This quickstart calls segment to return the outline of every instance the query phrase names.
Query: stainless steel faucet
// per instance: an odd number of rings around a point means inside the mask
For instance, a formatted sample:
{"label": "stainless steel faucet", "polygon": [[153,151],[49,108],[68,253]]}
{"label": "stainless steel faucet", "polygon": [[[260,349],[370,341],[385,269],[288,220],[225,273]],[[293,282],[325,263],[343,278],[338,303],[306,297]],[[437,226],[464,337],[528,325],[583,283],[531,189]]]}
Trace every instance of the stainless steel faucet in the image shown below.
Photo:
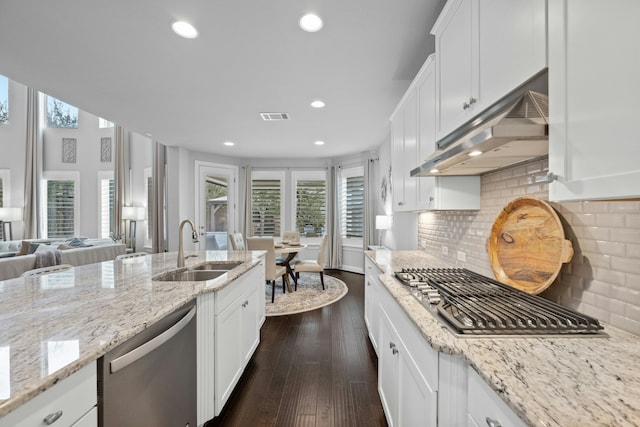
{"label": "stainless steel faucet", "polygon": [[179,243],[178,254],[177,267],[185,267],[185,260],[183,246],[183,228],[186,222],[191,226],[192,234],[192,240],[195,244],[199,241],[195,226],[193,222],[189,219],[185,219],[180,223],[179,228]]}

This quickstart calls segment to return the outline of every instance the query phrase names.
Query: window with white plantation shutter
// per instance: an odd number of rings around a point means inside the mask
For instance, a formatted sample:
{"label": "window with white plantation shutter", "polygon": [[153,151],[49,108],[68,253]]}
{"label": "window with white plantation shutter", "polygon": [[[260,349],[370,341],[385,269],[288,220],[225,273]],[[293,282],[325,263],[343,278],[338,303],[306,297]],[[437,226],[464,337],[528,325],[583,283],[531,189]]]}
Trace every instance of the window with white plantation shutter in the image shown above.
{"label": "window with white plantation shutter", "polygon": [[44,204],[43,208],[45,213],[44,230],[45,237],[50,238],[63,238],[74,237],[77,233],[77,210],[78,202],[77,198],[78,180],[78,173],[72,172],[70,173],[61,173],[54,177],[48,177],[44,179]]}
{"label": "window with white plantation shutter", "polygon": [[100,234],[101,238],[109,238],[112,229],[114,206],[114,185],[113,172],[99,172],[100,198]]}
{"label": "window with white plantation shutter", "polygon": [[364,227],[364,172],[363,167],[355,167],[351,168],[343,168],[341,175],[341,185],[340,189],[341,205],[341,236],[344,238],[362,238]]}
{"label": "window with white plantation shutter", "polygon": [[257,171],[252,173],[252,186],[251,195],[252,211],[251,218],[252,222],[251,231],[251,236],[270,236],[277,237],[281,236],[282,206],[282,183],[281,174],[277,172],[265,172]]}
{"label": "window with white plantation shutter", "polygon": [[147,214],[146,223],[147,225],[146,246],[151,246],[152,242],[153,220],[153,191],[152,168],[145,168],[144,172],[145,178],[146,199],[147,203],[146,216]]}
{"label": "window with white plantation shutter", "polygon": [[326,173],[323,171],[316,171],[312,172],[293,172],[292,177],[295,184],[295,219],[296,229],[305,237],[318,237],[324,235],[326,228]]}

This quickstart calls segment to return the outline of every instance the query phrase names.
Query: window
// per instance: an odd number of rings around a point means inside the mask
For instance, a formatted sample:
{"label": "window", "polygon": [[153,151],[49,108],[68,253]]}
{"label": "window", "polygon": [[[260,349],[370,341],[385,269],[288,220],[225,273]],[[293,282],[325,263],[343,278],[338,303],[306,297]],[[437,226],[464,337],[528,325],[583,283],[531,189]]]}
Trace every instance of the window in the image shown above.
{"label": "window", "polygon": [[4,124],[8,124],[8,120],[9,96],[8,97],[9,80],[4,76],[0,75],[0,125]]}
{"label": "window", "polygon": [[10,169],[0,169],[0,207],[9,206],[10,200]]}
{"label": "window", "polygon": [[47,126],[51,128],[78,128],[78,108],[65,103],[50,96],[47,96]]}
{"label": "window", "polygon": [[44,189],[43,194],[43,215],[44,237],[49,238],[67,238],[77,235],[78,217],[78,206],[79,172],[48,172],[44,174],[43,185]]}
{"label": "window", "polygon": [[362,166],[357,167],[347,168],[342,169],[340,190],[341,204],[341,236],[344,238],[362,238],[364,226],[364,170]]}
{"label": "window", "polygon": [[254,171],[252,174],[251,196],[252,210],[252,222],[251,235],[256,236],[271,236],[276,237],[281,236],[282,224],[283,217],[282,198],[283,192],[284,172],[264,171]]}
{"label": "window", "polygon": [[100,171],[98,174],[100,201],[100,205],[99,209],[100,215],[100,238],[109,238],[111,234],[112,229],[114,210],[114,179],[112,171]]}
{"label": "window", "polygon": [[295,190],[294,199],[294,208],[296,229],[305,237],[317,237],[324,234],[326,227],[326,171],[318,171],[302,172],[294,171],[292,174],[292,179]]}
{"label": "window", "polygon": [[100,117],[99,118],[99,128],[112,128],[114,127],[114,123]]}
{"label": "window", "polygon": [[146,192],[146,200],[147,204],[146,209],[146,220],[147,228],[146,235],[146,240],[145,246],[150,247],[152,244],[153,218],[153,189],[152,168],[145,168],[144,171],[145,186]]}

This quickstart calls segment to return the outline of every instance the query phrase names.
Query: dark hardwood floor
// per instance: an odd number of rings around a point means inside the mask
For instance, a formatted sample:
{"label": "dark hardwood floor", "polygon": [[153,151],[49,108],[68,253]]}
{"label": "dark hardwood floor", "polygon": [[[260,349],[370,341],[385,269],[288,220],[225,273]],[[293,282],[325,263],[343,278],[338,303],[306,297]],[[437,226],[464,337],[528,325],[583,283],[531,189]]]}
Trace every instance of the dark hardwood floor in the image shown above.
{"label": "dark hardwood floor", "polygon": [[240,381],[220,416],[206,423],[206,427],[229,426],[387,426],[377,390],[377,359],[368,338],[363,316],[364,304],[364,275],[330,270],[326,273],[343,280],[349,288],[347,295],[332,305],[309,312],[286,316],[268,317],[261,331],[261,342]]}

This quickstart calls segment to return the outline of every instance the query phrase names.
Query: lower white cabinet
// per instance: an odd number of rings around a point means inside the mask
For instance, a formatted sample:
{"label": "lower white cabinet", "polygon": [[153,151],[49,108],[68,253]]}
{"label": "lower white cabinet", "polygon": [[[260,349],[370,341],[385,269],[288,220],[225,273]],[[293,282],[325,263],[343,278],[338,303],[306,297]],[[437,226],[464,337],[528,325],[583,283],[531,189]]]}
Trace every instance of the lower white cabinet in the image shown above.
{"label": "lower white cabinet", "polygon": [[501,399],[471,367],[468,367],[468,427],[497,427],[501,426],[518,427],[526,427],[526,425]]}
{"label": "lower white cabinet", "polygon": [[[416,361],[405,344],[385,309],[381,306],[380,310],[379,359],[379,376],[378,389],[389,426],[421,426],[428,427],[437,425],[437,393],[422,375]],[[437,372],[437,353],[433,368]],[[429,361],[420,360],[421,364]]]}
{"label": "lower white cabinet", "polygon": [[367,327],[369,337],[375,351],[379,356],[378,345],[378,339],[380,319],[380,311],[379,307],[380,301],[380,294],[383,290],[383,286],[377,277],[380,273],[369,258],[365,257],[365,286],[364,293],[365,297],[364,306],[364,320]]}
{"label": "lower white cabinet", "polygon": [[264,320],[265,313],[264,288],[264,260],[258,265],[240,277],[236,281],[217,292],[200,295],[197,300],[198,316],[198,421],[199,425],[219,415],[258,345],[260,336],[260,328]]}
{"label": "lower white cabinet", "polygon": [[[0,419],[0,427],[40,427],[44,425],[86,427],[97,427],[98,423],[97,414],[97,364],[93,362],[58,383]],[[49,425],[43,420],[49,419]]]}

